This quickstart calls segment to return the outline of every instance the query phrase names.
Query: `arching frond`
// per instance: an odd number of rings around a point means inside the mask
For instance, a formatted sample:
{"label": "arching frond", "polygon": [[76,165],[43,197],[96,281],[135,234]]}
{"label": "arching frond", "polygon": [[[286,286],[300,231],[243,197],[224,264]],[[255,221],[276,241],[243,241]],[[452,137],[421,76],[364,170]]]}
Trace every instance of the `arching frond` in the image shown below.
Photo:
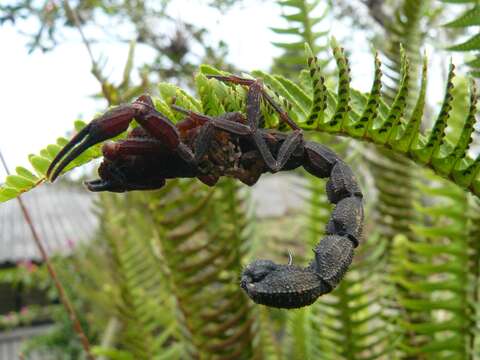
{"label": "arching frond", "polygon": [[[348,61],[341,48],[333,42],[333,48],[339,69],[340,79],[336,93],[325,87],[318,88],[317,84],[323,80],[316,58],[308,47],[308,68],[313,88],[304,90],[290,80],[277,76],[273,77],[261,72],[255,72],[268,87],[274,90],[273,96],[284,106],[304,130],[330,133],[376,144],[392,150],[424,167],[433,169],[435,173],[480,196],[480,181],[478,177],[480,169],[480,158],[473,159],[467,154],[472,137],[477,95],[472,83],[470,109],[466,117],[461,137],[454,145],[445,138],[450,119],[449,112],[451,108],[454,69],[451,65],[443,104],[432,129],[424,131],[420,129],[425,101],[426,75],[424,70],[422,85],[417,95],[416,106],[410,114],[403,114],[402,105],[406,100],[401,96],[402,87],[399,88],[398,104],[390,107],[377,95],[375,85],[370,94],[364,94],[350,88],[350,81]],[[229,86],[212,79],[203,79],[199,84],[200,102],[212,107],[212,113],[226,108],[244,111],[244,90],[237,86]],[[37,176],[20,169],[21,174],[13,175],[0,190],[0,200],[6,201],[27,190],[44,180],[44,173],[52,158],[59,150],[59,145],[44,149],[39,156],[32,156],[33,166],[39,171]],[[70,168],[85,162],[99,155],[98,147],[83,154]],[[157,100],[155,104],[159,110],[172,117],[168,105],[172,100]],[[194,104],[191,98],[183,90],[175,88],[176,100]],[[265,111],[266,124],[270,127],[278,126],[278,119],[269,111]],[[312,101],[327,98],[326,103],[320,108]],[[214,69],[207,67],[201,67],[202,73],[211,73]],[[379,103],[377,111],[372,109],[372,101]],[[361,116],[372,110],[374,115],[369,117]]]}
{"label": "arching frond", "polygon": [[[284,28],[271,28],[272,32],[282,35],[286,41],[273,42],[273,45],[283,50],[283,54],[274,60],[273,68],[273,72],[288,76],[292,76],[300,71],[304,62],[303,55],[304,44],[307,43],[315,54],[323,53],[328,47],[328,39],[329,33],[328,26],[323,25],[326,21],[329,11],[328,5],[321,11],[320,0],[279,0],[278,3],[282,9],[282,18],[289,24]],[[322,59],[322,67],[327,65],[330,59]]]}
{"label": "arching frond", "polygon": [[[473,27],[477,27],[480,26],[480,4],[475,0],[451,1],[453,0],[441,0],[445,3],[453,3],[461,5],[466,9],[457,17],[444,25],[447,29],[462,29],[466,31]],[[468,38],[460,43],[447,47],[448,50],[462,52],[474,52],[475,56],[473,59],[467,61],[467,65],[471,68],[471,74],[476,78],[480,77],[480,57],[479,53],[480,47],[480,35],[477,30],[476,32],[468,31]]]}

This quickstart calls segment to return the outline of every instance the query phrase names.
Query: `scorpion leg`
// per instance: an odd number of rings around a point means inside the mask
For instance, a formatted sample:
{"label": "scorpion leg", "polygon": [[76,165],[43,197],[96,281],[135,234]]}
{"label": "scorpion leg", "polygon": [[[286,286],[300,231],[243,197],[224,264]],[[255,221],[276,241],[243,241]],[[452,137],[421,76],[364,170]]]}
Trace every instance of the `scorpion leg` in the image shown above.
{"label": "scorpion leg", "polygon": [[146,167],[144,163],[148,157],[156,157],[167,149],[163,143],[149,136],[141,130],[134,131],[140,134],[144,137],[131,137],[131,134],[125,139],[114,142],[107,142],[102,147],[102,152],[105,159],[100,166],[98,171],[100,179],[84,182],[88,189],[93,192],[105,191],[116,192],[121,192],[135,190],[151,190],[160,188],[165,185],[165,177],[153,174],[145,174],[145,169],[150,169],[153,167]]}
{"label": "scorpion leg", "polygon": [[289,159],[291,155],[303,142],[303,134],[298,128],[287,135],[287,137],[280,147],[276,160],[274,158],[264,138],[263,130],[258,129],[259,120],[261,115],[260,106],[260,98],[263,92],[263,86],[258,82],[254,82],[249,88],[247,96],[247,119],[249,124],[252,129],[252,137],[262,157],[270,171],[277,172],[283,168],[285,164]]}
{"label": "scorpion leg", "polygon": [[[174,110],[184,114],[196,123],[202,124],[196,137],[193,146],[195,161],[198,164],[208,151],[215,134],[215,130],[221,130],[236,135],[242,136],[251,135],[251,131],[249,127],[244,124],[246,121],[243,115],[238,112],[231,112],[223,114],[217,117],[213,117],[198,113],[181,107],[173,103],[171,106]],[[220,177],[213,175],[208,174],[197,176],[198,179],[208,186],[214,186],[218,181]],[[189,123],[187,127],[191,126]]]}
{"label": "scorpion leg", "polygon": [[75,136],[72,139],[57,155],[52,162],[47,172],[47,176],[53,181],[55,180],[64,168],[84,151],[90,147],[105,140],[112,138],[127,130],[130,123],[134,118],[145,129],[147,133],[156,139],[161,141],[169,150],[176,151],[186,162],[193,162],[193,154],[187,146],[180,141],[178,130],[172,122],[165,116],[156,110],[150,96],[143,95],[129,105],[123,105],[116,107],[97,118],[92,121]]}
{"label": "scorpion leg", "polygon": [[154,155],[163,152],[168,148],[160,141],[153,138],[127,138],[127,139],[111,142],[106,142],[102,147],[102,151],[104,158],[113,161],[125,156],[131,156]]}
{"label": "scorpion leg", "polygon": [[257,260],[247,266],[242,275],[241,286],[255,302],[273,307],[286,308],[297,308],[312,304],[319,296],[332,291],[343,277],[352,261],[354,252],[354,248],[358,246],[362,233],[363,215],[362,194],[351,170],[336,154],[324,146],[311,142],[305,142],[304,147],[304,168],[314,175],[322,178],[329,177],[326,188],[329,201],[336,205],[326,228],[326,235],[314,249],[315,256],[312,262],[305,268],[292,265],[280,265],[268,260]]}
{"label": "scorpion leg", "polygon": [[[221,81],[234,83],[235,84],[248,86],[247,101],[246,111],[248,124],[251,130],[251,135],[256,146],[270,171],[274,173],[280,171],[289,159],[291,155],[303,141],[303,135],[301,130],[295,122],[289,117],[287,112],[282,110],[280,106],[266,93],[262,84],[259,80],[247,79],[235,76],[222,76],[210,75],[209,78],[214,78]],[[264,138],[264,132],[258,128],[261,115],[260,101],[262,97],[270,104],[279,115],[282,121],[286,122],[293,130],[287,137],[281,146],[276,159],[275,159]]]}
{"label": "scorpion leg", "polygon": [[233,75],[227,76],[211,75],[207,75],[207,78],[213,78],[224,82],[228,82],[239,85],[244,85],[250,87],[253,85],[258,86],[263,97],[272,107],[279,115],[281,120],[288,124],[292,130],[300,130],[300,127],[291,119],[286,111],[282,110],[282,108],[275,102],[271,96],[266,93],[263,86],[259,80],[249,79],[240,77]]}
{"label": "scorpion leg", "polygon": [[251,135],[251,130],[247,125],[243,124],[245,120],[244,116],[238,112],[231,112],[223,114],[217,117],[212,117],[194,112],[183,108],[174,104],[170,106],[175,110],[183,113],[192,119],[202,124],[193,146],[195,161],[198,163],[208,151],[210,145],[215,133],[215,129],[224,131],[235,135],[244,136]]}

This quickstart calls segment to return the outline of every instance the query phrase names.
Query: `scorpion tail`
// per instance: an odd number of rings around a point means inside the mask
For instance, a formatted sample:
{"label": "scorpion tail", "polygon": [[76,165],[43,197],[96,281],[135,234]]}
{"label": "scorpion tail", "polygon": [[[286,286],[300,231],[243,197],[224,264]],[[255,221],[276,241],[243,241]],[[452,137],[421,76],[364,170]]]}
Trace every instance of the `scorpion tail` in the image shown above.
{"label": "scorpion tail", "polygon": [[351,169],[330,150],[318,144],[307,142],[305,146],[305,162],[304,167],[311,173],[319,177],[329,177],[326,188],[329,201],[336,205],[326,228],[326,235],[314,249],[315,256],[310,265],[304,268],[290,264],[286,265],[280,265],[268,260],[257,260],[247,266],[242,275],[241,286],[250,298],[257,303],[280,308],[298,308],[312,304],[319,296],[332,291],[341,280],[347,271],[352,261],[355,249],[359,244],[362,233],[364,213],[362,202],[362,194]]}

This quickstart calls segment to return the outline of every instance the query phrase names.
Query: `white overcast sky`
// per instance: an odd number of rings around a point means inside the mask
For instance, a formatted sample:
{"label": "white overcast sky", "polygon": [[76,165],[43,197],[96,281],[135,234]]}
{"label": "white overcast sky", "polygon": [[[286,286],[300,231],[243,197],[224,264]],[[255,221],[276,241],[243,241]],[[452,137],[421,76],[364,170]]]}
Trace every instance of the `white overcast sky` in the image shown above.
{"label": "white overcast sky", "polygon": [[[99,92],[98,84],[90,73],[90,61],[77,33],[73,31],[68,33],[67,42],[50,52],[42,53],[38,51],[28,55],[25,45],[25,37],[21,36],[11,24],[0,27],[1,54],[0,59],[0,86],[1,114],[0,147],[11,169],[18,165],[26,166],[28,153],[36,153],[44,146],[54,142],[57,137],[64,135],[71,127],[74,119],[81,118],[88,120],[95,112],[100,111],[106,106],[106,102],[90,99],[90,95]],[[279,54],[279,50],[271,46],[271,41],[276,39],[269,27],[282,25],[279,7],[270,1],[260,2],[253,0],[245,0],[242,7],[237,7],[222,16],[215,10],[202,5],[200,1],[175,0],[169,12],[173,16],[206,27],[210,30],[212,39],[217,40],[223,39],[230,47],[229,60],[242,69],[259,69],[268,70],[272,57]],[[348,43],[356,49],[348,49],[356,55],[351,57],[354,86],[362,90],[369,90],[372,77],[372,61],[368,44],[362,34],[353,34],[353,41]],[[121,74],[128,49],[127,45],[117,45],[102,43],[92,46],[96,57],[101,55],[108,58],[106,69],[113,79],[118,78]],[[352,34],[339,23],[334,25],[335,35],[338,39]],[[135,60],[137,64],[142,63],[142,58],[149,54],[138,49]],[[0,183],[6,174],[0,168]]]}

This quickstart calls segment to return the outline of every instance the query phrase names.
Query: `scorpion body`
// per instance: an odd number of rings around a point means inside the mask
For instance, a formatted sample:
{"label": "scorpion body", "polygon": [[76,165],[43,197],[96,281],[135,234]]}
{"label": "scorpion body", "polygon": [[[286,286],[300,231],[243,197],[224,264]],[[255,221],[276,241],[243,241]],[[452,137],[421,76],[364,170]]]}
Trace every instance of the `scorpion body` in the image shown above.
{"label": "scorpion body", "polygon": [[[117,107],[93,121],[73,138],[59,153],[50,166],[48,174],[53,181],[70,162],[90,146],[113,137],[126,130],[134,118],[140,126],[131,131],[125,139],[104,144],[102,148],[104,159],[99,168],[100,179],[87,182],[87,187],[92,191],[107,191],[120,192],[134,190],[148,190],[161,188],[169,178],[196,178],[213,187],[221,176],[233,177],[250,186],[256,183],[261,175],[268,172],[288,171],[302,166],[312,175],[322,178],[329,178],[326,185],[327,198],[336,206],[326,227],[326,235],[314,249],[314,258],[308,266],[304,268],[291,264],[280,265],[268,260],[257,260],[248,265],[242,273],[240,285],[254,302],[278,308],[296,308],[312,304],[319,296],[332,291],[342,278],[352,261],[355,247],[359,245],[362,232],[363,216],[362,194],[352,171],[335,153],[323,145],[310,141],[305,141],[301,130],[265,91],[259,81],[230,76],[211,76],[218,80],[248,87],[246,116],[239,112],[226,113],[216,117],[211,117],[181,108],[173,104],[171,108],[185,114],[185,119],[175,125],[164,115],[157,111],[148,96],[142,96],[131,104]],[[260,128],[260,102],[262,98],[279,114],[280,119],[292,127],[292,132],[286,133]]]}

